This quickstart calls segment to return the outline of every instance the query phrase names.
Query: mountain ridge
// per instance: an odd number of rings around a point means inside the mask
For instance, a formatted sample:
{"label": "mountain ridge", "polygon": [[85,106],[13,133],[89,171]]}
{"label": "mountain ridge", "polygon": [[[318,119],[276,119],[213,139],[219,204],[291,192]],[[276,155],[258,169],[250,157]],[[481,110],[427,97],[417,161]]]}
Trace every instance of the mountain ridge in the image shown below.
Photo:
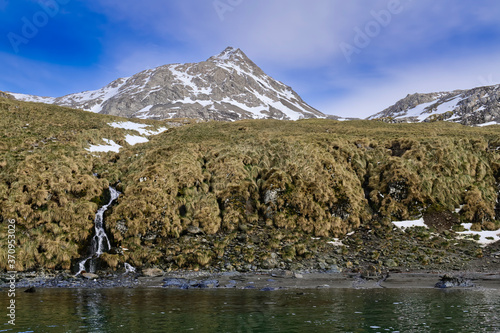
{"label": "mountain ridge", "polygon": [[197,118],[212,120],[267,119],[297,120],[303,118],[325,118],[324,114],[309,105],[290,87],[266,74],[239,49],[228,47],[222,52],[199,63],[179,63],[165,65],[142,71],[130,77],[116,79],[101,89],[72,94],[60,97],[47,97],[10,93],[18,100],[60,105],[100,113],[142,119]]}
{"label": "mountain ridge", "polygon": [[391,106],[367,118],[371,120],[377,119],[389,122],[428,122],[441,120],[454,122],[466,125],[486,125],[500,123],[500,85],[492,85],[490,86],[476,87],[471,89],[457,90],[446,92],[438,92],[421,94],[417,93],[408,95]]}

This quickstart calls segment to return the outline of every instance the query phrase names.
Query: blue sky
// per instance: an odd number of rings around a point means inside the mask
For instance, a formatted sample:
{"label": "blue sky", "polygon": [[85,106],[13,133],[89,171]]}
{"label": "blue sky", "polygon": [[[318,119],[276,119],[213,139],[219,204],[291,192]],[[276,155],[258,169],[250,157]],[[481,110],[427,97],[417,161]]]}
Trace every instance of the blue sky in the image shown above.
{"label": "blue sky", "polygon": [[378,0],[366,1],[312,0],[95,0],[89,1],[67,0],[0,0],[0,90],[47,96],[60,96],[71,93],[100,88],[118,77],[129,76],[142,70],[170,63],[202,61],[230,46],[239,47],[268,74],[294,88],[309,104],[328,114],[363,117],[376,113],[410,93],[453,90],[500,83],[500,2],[493,0],[462,1],[454,0]]}

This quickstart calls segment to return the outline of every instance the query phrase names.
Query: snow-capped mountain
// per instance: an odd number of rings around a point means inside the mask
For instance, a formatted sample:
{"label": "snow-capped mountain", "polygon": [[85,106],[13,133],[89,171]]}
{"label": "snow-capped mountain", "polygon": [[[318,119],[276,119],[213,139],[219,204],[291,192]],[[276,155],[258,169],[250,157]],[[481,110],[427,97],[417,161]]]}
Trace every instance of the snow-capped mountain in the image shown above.
{"label": "snow-capped mountain", "polygon": [[129,117],[157,119],[176,118],[182,117],[221,120],[228,120],[268,118],[296,120],[302,118],[326,117],[325,115],[307,104],[288,86],[268,76],[239,49],[228,47],[223,52],[200,63],[172,64],[146,70],[127,78],[120,78],[100,89],[53,98],[11,93],[16,99],[61,105],[101,113]]}
{"label": "snow-capped mountain", "polygon": [[427,122],[439,120],[451,121],[467,125],[472,125],[493,124],[500,123],[500,85],[495,85],[463,90],[457,90],[450,92],[446,92],[409,95],[402,99],[392,106],[372,116],[367,119],[380,119],[392,122]]}

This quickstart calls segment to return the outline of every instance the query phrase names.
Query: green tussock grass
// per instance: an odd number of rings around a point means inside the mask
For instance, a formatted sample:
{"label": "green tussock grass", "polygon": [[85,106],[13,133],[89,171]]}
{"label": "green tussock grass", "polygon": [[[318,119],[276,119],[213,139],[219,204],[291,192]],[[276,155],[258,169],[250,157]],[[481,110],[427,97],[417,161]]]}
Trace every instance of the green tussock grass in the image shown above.
{"label": "green tussock grass", "polygon": [[[108,123],[126,119],[53,106],[0,99],[0,216],[4,221],[14,218],[17,222],[18,270],[41,268],[67,269],[84,253],[93,232],[93,219],[98,207],[103,204],[107,187],[114,184],[123,193],[106,216],[106,227],[114,246],[129,249],[122,253],[105,255],[102,260],[114,269],[126,261],[138,266],[160,264],[175,268],[203,268],[229,258],[251,264],[268,259],[272,251],[277,252],[283,260],[309,259],[315,251],[307,241],[311,237],[340,237],[362,226],[388,225],[392,221],[418,217],[427,212],[451,211],[463,205],[460,215],[461,221],[475,223],[475,228],[491,229],[498,225],[496,207],[500,177],[499,166],[500,131],[499,127],[474,128],[450,123],[398,124],[370,121],[303,120],[299,121],[249,120],[231,123],[182,121],[183,127],[174,127],[145,143],[131,147],[124,141],[124,135],[131,132],[110,127]],[[102,138],[111,139],[123,146],[119,153],[90,154],[85,148],[90,144],[103,144]],[[0,250],[1,268],[5,269],[7,251],[5,247]],[[5,242],[6,222],[0,224],[0,241]],[[135,121],[160,126],[168,126],[166,122]]]}
{"label": "green tussock grass", "polygon": [[[13,100],[0,98],[0,220],[15,219],[17,228],[17,254],[16,269],[20,271],[35,268],[70,268],[71,264],[83,251],[82,247],[92,235],[93,222],[100,198],[109,185],[108,179],[94,177],[93,172],[98,169],[105,173],[111,180],[115,175],[111,167],[116,154],[104,153],[94,156],[85,149],[91,144],[103,144],[102,138],[111,139],[126,147],[124,136],[128,131],[109,127],[107,123],[127,120],[119,117],[98,115],[83,111],[36,103],[26,103]],[[1,268],[6,268],[7,260],[7,246],[0,248]],[[0,224],[0,241],[6,245],[7,222]],[[160,126],[164,124],[157,122],[137,121]]]}
{"label": "green tussock grass", "polygon": [[[241,225],[250,226],[250,231],[260,235],[258,230],[283,230],[287,235],[341,236],[365,224],[387,224],[391,221],[419,217],[427,211],[452,210],[463,204],[462,219],[481,226],[495,220],[495,204],[497,197],[499,132],[497,128],[474,128],[448,123],[410,124],[391,124],[369,121],[340,122],[327,120],[305,120],[294,122],[265,120],[230,123],[201,123],[174,129],[139,147],[133,147],[122,155],[117,164],[122,176],[121,188],[124,193],[109,220],[114,238],[127,246],[145,247],[162,254],[172,239],[179,239],[192,227],[200,228],[207,235],[238,233]],[[176,261],[178,266],[193,267],[193,261],[180,250],[173,253],[182,257]],[[128,256],[139,265],[149,258],[129,252]],[[112,226],[119,222],[128,227],[125,233]],[[213,257],[223,252],[219,244],[213,248]],[[242,256],[250,259],[256,256],[247,251]],[[274,247],[271,240],[263,250],[270,250]],[[148,235],[158,235],[153,241]]]}

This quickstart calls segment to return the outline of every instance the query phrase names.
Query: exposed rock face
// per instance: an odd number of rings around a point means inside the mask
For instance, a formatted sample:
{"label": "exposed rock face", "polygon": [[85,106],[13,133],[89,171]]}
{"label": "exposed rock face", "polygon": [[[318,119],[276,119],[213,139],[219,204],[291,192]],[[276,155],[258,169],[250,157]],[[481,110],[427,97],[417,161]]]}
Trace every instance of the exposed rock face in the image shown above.
{"label": "exposed rock face", "polygon": [[391,122],[427,122],[439,120],[443,120],[455,122],[467,125],[477,125],[489,123],[500,123],[500,85],[494,85],[465,90],[459,90],[448,92],[409,95],[392,106],[368,118],[369,119],[380,119]]}
{"label": "exposed rock face", "polygon": [[12,94],[18,99],[26,101],[34,101],[71,107],[99,113],[130,117],[160,119],[185,117],[218,120],[230,120],[266,118],[295,120],[302,118],[326,117],[322,113],[308,105],[291,88],[267,75],[240,50],[229,47],[223,52],[200,63],[173,64],[143,71],[131,77],[118,79],[98,90],[79,93],[56,98],[16,94]]}
{"label": "exposed rock face", "polygon": [[0,92],[0,96],[1,98],[14,99],[14,97],[12,95],[5,93],[1,91]]}

